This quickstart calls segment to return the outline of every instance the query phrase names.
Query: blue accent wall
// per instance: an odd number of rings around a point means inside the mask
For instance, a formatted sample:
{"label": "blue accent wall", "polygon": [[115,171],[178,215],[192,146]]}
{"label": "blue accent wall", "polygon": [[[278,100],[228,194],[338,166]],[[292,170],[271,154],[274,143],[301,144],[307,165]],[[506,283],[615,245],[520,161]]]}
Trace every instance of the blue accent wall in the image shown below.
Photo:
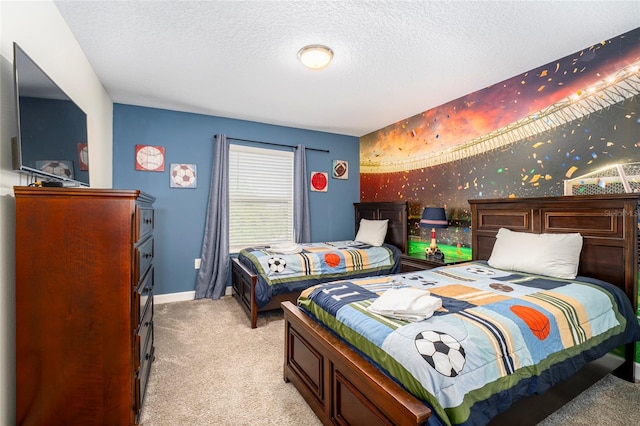
{"label": "blue accent wall", "polygon": [[[360,201],[359,156],[359,138],[349,136],[197,114],[119,104],[114,104],[113,155],[113,187],[117,189],[139,189],[156,197],[155,210],[155,294],[164,294],[193,291],[197,274],[193,260],[200,257],[210,181],[215,134],[224,133],[228,137],[291,145],[303,143],[306,147],[329,150],[330,154],[307,150],[307,171],[327,172],[331,177],[332,160],[346,160],[349,165],[349,180],[329,179],[328,192],[310,192],[310,201],[313,241],[324,241],[350,239],[354,237],[354,214],[353,203]],[[165,146],[165,172],[135,171],[135,145]],[[170,167],[172,163],[197,164],[197,189],[170,188]]]}

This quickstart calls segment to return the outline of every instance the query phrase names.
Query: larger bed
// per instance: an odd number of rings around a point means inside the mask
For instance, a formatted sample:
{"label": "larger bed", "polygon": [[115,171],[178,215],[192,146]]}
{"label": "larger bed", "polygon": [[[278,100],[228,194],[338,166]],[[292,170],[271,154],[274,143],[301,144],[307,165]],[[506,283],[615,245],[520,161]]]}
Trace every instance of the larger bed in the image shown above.
{"label": "larger bed", "polygon": [[407,226],[408,204],[404,202],[375,202],[371,203],[354,203],[355,219],[355,236],[359,233],[361,220],[376,221],[387,221],[383,247],[372,246],[355,241],[342,241],[322,242],[296,245],[294,253],[288,253],[288,248],[266,246],[246,248],[240,251],[238,257],[232,259],[232,292],[249,316],[252,329],[257,327],[258,313],[280,308],[283,301],[295,301],[302,290],[315,284],[334,280],[342,277],[353,278],[394,273],[400,271],[400,253],[407,253]]}
{"label": "larger bed", "polygon": [[[324,424],[484,424],[524,395],[542,392],[624,342],[625,357],[616,374],[630,381],[634,380],[635,344],[631,343],[640,333],[635,315],[637,310],[638,239],[637,234],[637,195],[609,195],[604,196],[481,200],[471,200],[473,263],[411,274],[365,280],[364,287],[355,285],[362,280],[325,284],[320,288],[307,290],[300,299],[301,308],[285,302],[285,350],[284,379],[292,382]],[[577,279],[550,279],[523,273],[503,272],[488,265],[500,228],[531,234],[580,234],[583,241]],[[440,313],[425,321],[412,323],[376,319],[366,311],[384,285],[397,286],[416,279],[445,301],[443,305],[450,313]],[[433,341],[440,338],[448,344],[450,365],[443,369],[433,357]],[[340,293],[359,300],[337,296],[328,307],[320,299]],[[613,284],[614,290],[600,290],[600,280]],[[542,352],[553,346],[560,350],[550,355]],[[487,383],[478,385],[476,375],[488,379]],[[517,323],[524,326],[523,331],[509,328]],[[463,300],[454,301],[455,294],[464,294]],[[479,347],[490,346],[484,355]],[[539,315],[556,310],[555,315]],[[541,300],[549,296],[558,300]],[[501,355],[489,355],[494,350]],[[404,342],[404,348],[395,342]]]}

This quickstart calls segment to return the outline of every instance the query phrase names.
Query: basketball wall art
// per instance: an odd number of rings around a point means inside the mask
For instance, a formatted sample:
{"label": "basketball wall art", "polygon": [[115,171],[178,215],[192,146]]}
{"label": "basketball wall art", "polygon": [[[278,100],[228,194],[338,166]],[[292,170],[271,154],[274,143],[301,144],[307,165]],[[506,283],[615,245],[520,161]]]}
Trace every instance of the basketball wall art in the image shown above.
{"label": "basketball wall art", "polygon": [[152,171],[163,172],[165,169],[165,147],[160,146],[142,145],[136,145],[135,150],[135,169],[141,171]]}
{"label": "basketball wall art", "polygon": [[318,192],[328,192],[328,174],[324,172],[311,172],[311,191]]}
{"label": "basketball wall art", "polygon": [[176,164],[172,163],[170,166],[170,188],[197,188],[197,166],[194,164]]}

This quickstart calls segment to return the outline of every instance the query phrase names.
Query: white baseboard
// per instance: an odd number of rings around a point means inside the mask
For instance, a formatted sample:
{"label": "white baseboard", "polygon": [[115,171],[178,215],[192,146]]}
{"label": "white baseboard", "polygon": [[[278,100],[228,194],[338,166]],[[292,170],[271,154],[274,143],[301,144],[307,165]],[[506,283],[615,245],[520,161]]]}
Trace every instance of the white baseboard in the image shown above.
{"label": "white baseboard", "polygon": [[177,302],[181,301],[194,300],[195,296],[195,291],[189,291],[185,292],[173,293],[166,294],[154,295],[154,304],[161,304],[168,303]]}
{"label": "white baseboard", "polygon": [[[195,291],[188,291],[186,292],[172,293],[166,294],[154,295],[154,304],[160,304],[177,302],[190,300],[194,300],[195,296]],[[225,290],[225,296],[232,296],[232,286],[227,286]]]}

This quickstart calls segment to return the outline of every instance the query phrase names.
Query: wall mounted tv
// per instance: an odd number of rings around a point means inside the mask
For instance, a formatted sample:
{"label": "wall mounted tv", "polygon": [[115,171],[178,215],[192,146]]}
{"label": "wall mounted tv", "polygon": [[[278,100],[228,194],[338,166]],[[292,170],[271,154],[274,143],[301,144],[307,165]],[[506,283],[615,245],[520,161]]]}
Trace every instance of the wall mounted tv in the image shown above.
{"label": "wall mounted tv", "polygon": [[89,172],[87,138],[87,116],[43,71],[18,45],[14,42],[14,59],[15,97],[18,125],[18,136],[12,139],[13,169],[40,176],[43,180],[62,181],[64,186],[89,186]]}

